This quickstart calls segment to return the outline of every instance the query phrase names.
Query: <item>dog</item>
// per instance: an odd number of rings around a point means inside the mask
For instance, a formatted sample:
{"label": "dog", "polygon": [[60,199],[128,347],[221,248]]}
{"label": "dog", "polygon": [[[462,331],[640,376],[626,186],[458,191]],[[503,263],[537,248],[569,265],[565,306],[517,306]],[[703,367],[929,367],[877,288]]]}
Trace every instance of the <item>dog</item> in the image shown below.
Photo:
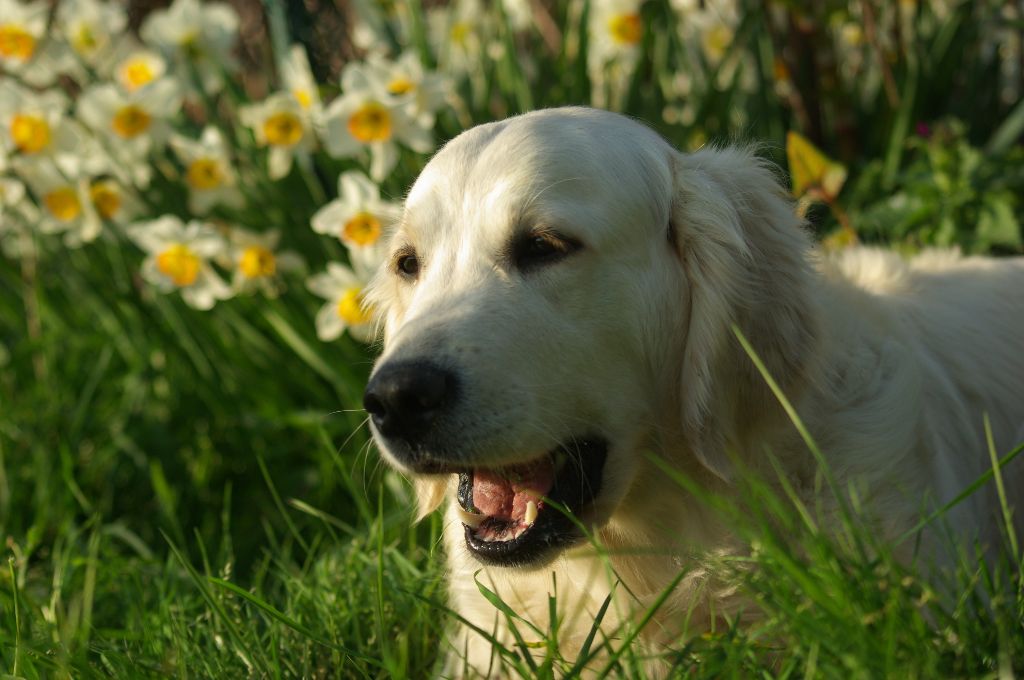
{"label": "dog", "polygon": [[[738,474],[783,478],[807,506],[828,508],[828,500],[815,497],[816,460],[738,339],[746,338],[818,444],[840,489],[854,484],[882,536],[895,538],[921,521],[923,507],[940,508],[991,467],[983,423],[987,415],[997,450],[1004,454],[1020,441],[1024,412],[1024,258],[991,259],[928,251],[909,260],[878,249],[854,248],[826,256],[816,249],[770,165],[745,148],[720,148],[681,154],[645,125],[618,114],[580,107],[538,111],[469,129],[448,143],[429,161],[409,192],[385,262],[365,296],[382,320],[383,348],[363,396],[375,440],[385,459],[414,480],[421,517],[445,504],[444,540],[449,568],[451,606],[464,622],[452,642],[463,673],[499,673],[491,639],[515,645],[505,619],[478,586],[494,592],[520,617],[545,631],[549,624],[549,594],[557,592],[560,651],[577,654],[607,598],[602,632],[637,618],[683,569],[689,569],[642,634],[647,644],[661,645],[723,613],[743,611],[744,596],[700,567],[702,555],[740,554],[745,548],[722,517],[701,504],[655,461],[681,471],[700,488],[727,499],[738,495]],[[952,509],[944,518],[960,540],[999,544],[996,494],[986,487]],[[1024,488],[1021,464],[1001,471],[1011,504]],[[936,563],[945,560],[935,538],[926,540]]]}

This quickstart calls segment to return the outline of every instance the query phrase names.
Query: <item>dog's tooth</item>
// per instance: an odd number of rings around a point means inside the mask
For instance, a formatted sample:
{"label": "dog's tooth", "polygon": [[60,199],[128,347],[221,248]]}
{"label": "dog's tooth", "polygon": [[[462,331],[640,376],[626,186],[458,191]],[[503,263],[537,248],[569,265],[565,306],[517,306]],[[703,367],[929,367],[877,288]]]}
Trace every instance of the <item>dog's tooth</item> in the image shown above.
{"label": "dog's tooth", "polygon": [[457,512],[462,523],[474,529],[479,527],[485,518],[486,515],[469,512],[460,507],[457,507]]}
{"label": "dog's tooth", "polygon": [[527,526],[531,526],[536,520],[538,513],[538,508],[536,503],[532,500],[527,502],[524,518],[524,522]]}

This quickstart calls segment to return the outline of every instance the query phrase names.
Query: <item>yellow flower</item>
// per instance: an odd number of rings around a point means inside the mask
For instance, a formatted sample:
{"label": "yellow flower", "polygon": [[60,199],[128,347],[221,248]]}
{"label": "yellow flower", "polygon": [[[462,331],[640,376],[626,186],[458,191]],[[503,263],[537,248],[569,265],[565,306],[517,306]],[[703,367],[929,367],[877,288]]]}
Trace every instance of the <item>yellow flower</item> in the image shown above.
{"label": "yellow flower", "polygon": [[112,181],[98,181],[91,184],[89,194],[93,204],[98,214],[103,218],[109,220],[114,218],[120,210],[122,205],[122,198],[117,186]]}
{"label": "yellow flower", "polygon": [[239,263],[239,269],[245,277],[252,279],[272,276],[276,272],[277,264],[276,257],[270,249],[256,244],[243,249]]}
{"label": "yellow flower", "polygon": [[26,62],[33,56],[36,48],[36,40],[30,33],[20,26],[15,24],[6,23],[0,25],[0,57]]}
{"label": "yellow flower", "polygon": [[643,29],[640,17],[637,13],[629,13],[625,14],[617,14],[608,19],[607,26],[613,40],[617,44],[630,46],[639,44],[643,34]]}
{"label": "yellow flower", "polygon": [[199,257],[185,245],[180,243],[173,243],[156,256],[156,268],[177,286],[189,286],[196,282],[201,265]]}
{"label": "yellow flower", "polygon": [[11,120],[10,127],[10,135],[15,146],[24,153],[29,154],[37,153],[49,146],[52,138],[52,133],[48,122],[40,116],[27,113],[15,113]]}
{"label": "yellow flower", "polygon": [[133,138],[147,131],[152,123],[152,116],[137,104],[129,104],[120,108],[115,112],[111,122],[111,129],[119,136],[126,139]]}
{"label": "yellow flower", "polygon": [[276,113],[266,118],[263,123],[263,133],[268,144],[276,146],[293,146],[301,140],[304,133],[304,127],[299,117],[293,113],[285,111]]}
{"label": "yellow flower", "polygon": [[356,139],[365,144],[376,142],[384,142],[390,140],[392,135],[392,118],[388,109],[377,101],[370,100],[364,103],[349,115],[347,126],[349,133]]}
{"label": "yellow flower", "polygon": [[372,181],[359,171],[347,171],[340,176],[338,182],[338,199],[332,201],[316,212],[311,221],[313,229],[318,233],[338,238],[350,248],[363,249],[378,243],[385,227],[395,222],[400,214],[400,208],[395,204],[380,200],[380,189]]}
{"label": "yellow flower", "polygon": [[193,189],[204,190],[215,189],[224,183],[225,175],[220,162],[214,158],[198,158],[189,164],[186,173],[186,180]]}
{"label": "yellow flower", "polygon": [[343,225],[342,232],[342,239],[362,246],[374,244],[381,236],[382,228],[380,220],[372,214],[364,211],[356,214]]}
{"label": "yellow flower", "polygon": [[350,287],[344,290],[337,304],[337,314],[348,326],[367,324],[373,317],[372,310],[364,307],[363,300],[363,292],[361,287]]}
{"label": "yellow flower", "polygon": [[141,268],[143,277],[163,292],[179,291],[186,303],[198,309],[210,309],[217,301],[230,298],[233,292],[216,273],[208,262],[225,254],[227,244],[211,225],[197,221],[191,221],[186,225],[177,217],[166,215],[155,220],[134,224],[127,229],[128,236],[148,254]]}
{"label": "yellow flower", "polygon": [[51,215],[60,222],[71,222],[80,216],[82,212],[82,205],[74,188],[66,186],[57,188],[44,194],[42,198],[44,206]]}
{"label": "yellow flower", "polygon": [[239,115],[241,122],[252,129],[258,144],[269,147],[268,160],[268,173],[271,179],[278,179],[288,174],[296,155],[306,156],[312,151],[315,141],[312,131],[310,119],[299,100],[290,92],[277,92],[261,102],[241,108]]}

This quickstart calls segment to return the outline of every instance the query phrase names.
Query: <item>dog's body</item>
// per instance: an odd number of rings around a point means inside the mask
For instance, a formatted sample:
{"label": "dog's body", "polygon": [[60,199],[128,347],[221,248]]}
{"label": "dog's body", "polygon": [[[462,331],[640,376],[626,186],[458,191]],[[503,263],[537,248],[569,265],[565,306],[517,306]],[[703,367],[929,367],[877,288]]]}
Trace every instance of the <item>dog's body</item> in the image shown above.
{"label": "dog's body", "polygon": [[[989,468],[982,416],[989,416],[997,450],[1004,454],[1024,436],[1024,261],[963,258],[951,253],[926,253],[908,262],[886,252],[856,248],[829,259],[816,254],[770,170],[744,150],[708,150],[681,156],[647,128],[617,115],[582,108],[543,111],[472,129],[454,140],[431,161],[410,192],[401,229],[391,242],[394,255],[373,286],[369,299],[385,316],[385,349],[366,393],[379,445],[387,457],[415,476],[423,513],[448,499],[445,533],[453,608],[473,624],[511,645],[502,615],[480,594],[477,579],[542,630],[549,626],[549,596],[557,585],[561,651],[570,656],[581,645],[615,580],[623,581],[601,627],[608,630],[645,609],[683,568],[691,568],[644,634],[653,645],[742,607],[742,597],[699,566],[704,555],[743,552],[728,526],[650,460],[661,459],[710,492],[727,498],[736,492],[736,471],[777,479],[777,469],[812,508],[829,500],[813,499],[816,461],[732,333],[735,323],[796,407],[842,489],[852,485],[881,533],[894,539],[957,494]],[[983,490],[959,505],[944,518],[961,540],[998,544],[995,492]],[[454,646],[476,672],[493,668],[491,644],[465,626]],[[582,524],[593,528],[607,560],[558,519],[547,498],[558,496]],[[1011,503],[1024,491],[1023,464],[1002,471]],[[925,536],[925,555],[939,563],[949,559],[935,536]],[[578,471],[565,472],[566,451]]]}

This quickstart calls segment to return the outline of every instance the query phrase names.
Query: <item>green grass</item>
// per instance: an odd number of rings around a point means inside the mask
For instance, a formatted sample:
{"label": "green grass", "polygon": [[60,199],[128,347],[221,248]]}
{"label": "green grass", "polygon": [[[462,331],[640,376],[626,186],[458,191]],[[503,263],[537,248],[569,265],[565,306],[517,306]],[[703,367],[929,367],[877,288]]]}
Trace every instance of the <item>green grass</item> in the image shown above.
{"label": "green grass", "polygon": [[[327,344],[316,339],[313,322],[319,303],[294,276],[278,298],[237,297],[204,314],[155,292],[138,278],[139,251],[112,230],[99,241],[72,251],[51,236],[35,235],[40,258],[0,257],[0,539],[0,676],[32,678],[151,677],[425,677],[440,671],[454,615],[446,609],[439,517],[412,526],[412,492],[370,447],[360,395],[375,352],[346,338]],[[620,109],[647,122],[684,150],[701,141],[765,140],[767,153],[781,163],[786,130],[798,130],[851,171],[839,200],[862,240],[910,248],[953,244],[979,252],[1020,253],[1024,187],[1021,140],[1024,107],[999,100],[989,35],[1001,20],[998,2],[963,3],[936,31],[923,33],[888,63],[901,98],[891,102],[883,89],[862,98],[835,80],[821,26],[850,15],[846,3],[785,3],[818,23],[818,31],[800,35],[769,21],[762,3],[746,2],[730,53],[749,53],[754,87],[717,80],[718,70],[678,36],[669,2],[650,0],[642,9],[646,33],[635,73],[623,89]],[[1009,677],[1024,672],[1024,588],[1020,547],[1012,526],[1013,499],[1006,499],[1006,552],[991,564],[964,545],[958,574],[933,583],[914,565],[900,564],[861,519],[855,501],[839,527],[824,531],[814,508],[799,507],[761,480],[747,480],[745,508],[705,497],[753,547],[751,555],[714,565],[748,594],[761,615],[754,625],[730,621],[709,635],[681,639],[663,654],[677,675],[696,677]],[[535,34],[515,34],[496,11],[498,49],[480,56],[479,77],[456,80],[459,105],[439,115],[436,135],[446,140],[468,126],[534,107],[589,102],[593,87],[586,74],[587,38],[571,2],[544,3],[564,39],[552,49]],[[314,271],[343,256],[340,246],[314,235],[307,225],[344,164],[319,155],[311,172],[247,187],[249,203],[231,218],[248,225],[280,228]],[[595,632],[589,669],[615,677],[643,677],[642,620],[608,638]],[[496,651],[523,677],[578,675],[582,662],[560,656],[556,638],[539,634],[544,642]],[[183,187],[158,179],[145,198],[152,213],[181,210]],[[401,196],[426,159],[404,151],[399,167],[383,185],[385,196]],[[436,62],[424,32],[423,2],[402,2],[412,20],[411,43],[429,65]],[[802,101],[776,93],[772,73],[777,57],[785,60]],[[248,177],[257,177],[260,155],[234,130]],[[296,39],[317,20],[287,3]],[[820,236],[836,229],[833,215],[817,210],[810,218]],[[685,70],[694,80],[689,95],[673,96],[673,76]],[[695,108],[690,122],[668,122],[665,110],[687,104]],[[280,5],[269,1],[275,37],[288,36]],[[677,470],[668,470],[686,492],[701,494]],[[920,121],[936,130],[927,140],[913,131]],[[526,68],[507,56],[515,51],[531,57]],[[999,481],[994,473],[964,491]],[[992,451],[1005,465],[1016,452]]]}

